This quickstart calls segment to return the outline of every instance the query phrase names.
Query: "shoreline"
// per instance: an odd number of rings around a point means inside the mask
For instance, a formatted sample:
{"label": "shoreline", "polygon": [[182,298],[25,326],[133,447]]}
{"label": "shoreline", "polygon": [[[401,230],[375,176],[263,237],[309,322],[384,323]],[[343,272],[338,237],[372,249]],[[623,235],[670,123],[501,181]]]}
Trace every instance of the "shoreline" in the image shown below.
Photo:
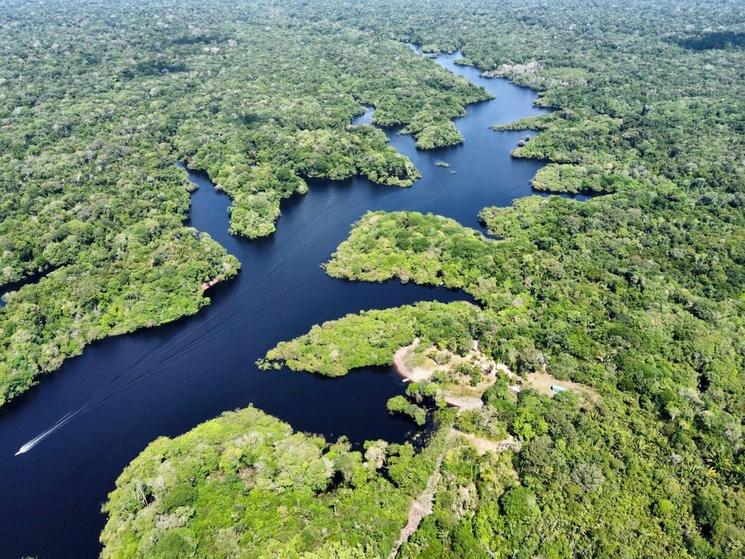
{"label": "shoreline", "polygon": [[205,292],[212,287],[213,287],[223,281],[224,278],[221,278],[218,276],[201,284],[201,292],[203,293]]}
{"label": "shoreline", "polygon": [[401,347],[394,353],[392,366],[403,379],[403,382],[421,382],[429,379],[435,371],[428,371],[421,368],[410,368],[406,363],[406,359],[415,348],[420,344],[420,337],[415,337],[411,344]]}

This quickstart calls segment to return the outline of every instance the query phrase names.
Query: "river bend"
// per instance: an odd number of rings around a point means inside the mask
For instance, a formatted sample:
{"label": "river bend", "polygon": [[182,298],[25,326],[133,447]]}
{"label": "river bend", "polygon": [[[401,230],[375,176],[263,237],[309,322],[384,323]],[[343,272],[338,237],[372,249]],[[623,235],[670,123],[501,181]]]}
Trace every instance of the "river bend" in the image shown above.
{"label": "river bend", "polygon": [[[411,435],[412,423],[386,414],[385,401],[402,390],[400,379],[387,368],[366,368],[339,379],[285,371],[270,373],[258,371],[254,362],[276,343],[305,333],[312,325],[365,309],[392,307],[424,300],[450,301],[466,297],[461,293],[393,282],[383,284],[351,283],[329,278],[320,267],[348,234],[353,223],[369,210],[415,210],[448,216],[467,226],[478,227],[477,212],[487,205],[507,206],[517,197],[531,194],[529,182],[541,163],[510,158],[510,153],[525,132],[493,132],[489,126],[540,113],[533,105],[536,93],[501,80],[482,79],[477,69],[455,65],[456,54],[438,56],[438,64],[492,92],[494,100],[468,106],[468,115],[455,121],[465,140],[463,145],[430,151],[416,151],[413,138],[386,129],[392,144],[411,158],[423,177],[410,189],[374,185],[362,177],[343,182],[314,181],[308,193],[285,202],[273,237],[251,242],[228,235],[228,199],[213,188],[206,174],[190,172],[190,179],[199,186],[192,199],[190,226],[208,233],[242,261],[240,276],[209,291],[213,303],[196,315],[165,326],[105,340],[92,345],[26,394],[0,409],[0,539],[5,557],[94,557],[100,552],[98,537],[105,520],[99,510],[120,471],[151,441],[161,435],[175,436],[224,411],[252,404],[300,429],[335,438],[343,434],[356,442],[377,437],[399,442]],[[27,453],[13,456],[19,447],[82,405],[83,411]],[[434,166],[437,161],[448,162],[449,168]]]}

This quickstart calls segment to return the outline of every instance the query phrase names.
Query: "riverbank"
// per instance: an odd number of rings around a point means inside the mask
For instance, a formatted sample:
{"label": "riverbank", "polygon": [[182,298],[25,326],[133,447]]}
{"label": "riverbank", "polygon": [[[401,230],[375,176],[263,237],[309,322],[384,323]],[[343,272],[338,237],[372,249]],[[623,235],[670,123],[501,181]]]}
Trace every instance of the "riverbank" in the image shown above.
{"label": "riverbank", "polygon": [[416,337],[411,344],[403,347],[396,351],[393,358],[393,366],[397,373],[403,377],[406,382],[420,382],[429,380],[435,370],[434,366],[427,368],[410,366],[406,364],[407,359],[418,346],[420,342],[420,338]]}
{"label": "riverbank", "polygon": [[[265,374],[251,365],[277,342],[298,336],[316,324],[373,307],[390,309],[423,301],[453,301],[464,298],[463,293],[395,282],[372,285],[331,280],[319,266],[337,247],[353,223],[370,208],[392,211],[404,208],[447,215],[463,223],[478,226],[477,213],[485,205],[505,206],[532,192],[528,182],[542,163],[512,160],[510,153],[522,133],[494,133],[488,126],[538,113],[532,105],[535,94],[498,79],[478,82],[500,99],[469,106],[467,115],[456,122],[466,141],[462,146],[435,151],[417,151],[413,138],[385,128],[391,146],[407,156],[424,175],[410,190],[379,187],[360,177],[344,181],[314,181],[307,194],[285,199],[276,233],[270,238],[251,242],[228,234],[229,198],[217,192],[205,174],[189,170],[189,178],[200,187],[193,192],[188,226],[207,233],[244,264],[240,275],[208,292],[212,302],[195,315],[164,326],[96,342],[21,399],[4,407],[0,424],[0,489],[5,497],[0,506],[0,532],[8,556],[93,557],[99,554],[98,536],[105,518],[98,512],[118,473],[150,442],[161,435],[179,435],[228,409],[242,408],[250,402],[301,431],[319,433],[334,441],[342,434],[358,445],[367,440],[407,441],[414,429],[410,421],[387,413],[385,401],[402,392],[400,379],[375,367],[363,367],[335,380],[304,374]],[[99,390],[107,395],[28,453],[14,458],[16,450],[72,411],[88,405],[90,393]],[[470,80],[476,70],[451,64],[452,55],[439,56],[438,63]],[[433,165],[444,158],[459,171],[455,176]]]}
{"label": "riverbank", "polygon": [[440,388],[443,401],[453,407],[463,410],[474,410],[483,406],[482,394],[497,381],[498,375],[501,372],[511,377],[512,373],[506,365],[497,363],[479,351],[478,342],[473,341],[470,350],[461,355],[431,346],[422,348],[420,338],[416,337],[412,343],[397,350],[393,359],[393,369],[408,383],[423,383],[431,381],[436,382]]}

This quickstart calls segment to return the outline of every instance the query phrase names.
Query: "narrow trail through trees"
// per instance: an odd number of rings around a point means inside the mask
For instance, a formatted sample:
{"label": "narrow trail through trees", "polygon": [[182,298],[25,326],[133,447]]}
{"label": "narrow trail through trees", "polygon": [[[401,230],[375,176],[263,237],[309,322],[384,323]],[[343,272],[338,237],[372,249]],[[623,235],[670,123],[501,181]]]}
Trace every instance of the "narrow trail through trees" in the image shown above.
{"label": "narrow trail through trees", "polygon": [[424,518],[432,513],[438,484],[441,478],[441,467],[446,453],[449,449],[450,444],[454,438],[454,432],[452,429],[448,434],[442,451],[437,459],[433,470],[422,493],[413,501],[409,510],[408,519],[392,549],[388,556],[388,559],[395,559],[401,547],[416,531]]}

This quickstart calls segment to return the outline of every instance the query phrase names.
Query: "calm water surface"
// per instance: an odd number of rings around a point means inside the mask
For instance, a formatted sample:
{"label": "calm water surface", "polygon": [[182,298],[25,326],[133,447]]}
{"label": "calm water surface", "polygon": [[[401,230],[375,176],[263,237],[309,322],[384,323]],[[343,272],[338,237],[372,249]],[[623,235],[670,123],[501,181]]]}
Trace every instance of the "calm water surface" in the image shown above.
{"label": "calm water surface", "polygon": [[[243,262],[240,276],[209,291],[213,303],[197,315],[169,325],[95,343],[25,395],[0,410],[0,553],[3,557],[76,558],[95,557],[99,552],[98,536],[106,519],[99,510],[121,469],[156,437],[178,435],[226,410],[244,407],[251,403],[301,429],[335,438],[344,434],[356,443],[377,437],[400,442],[413,434],[410,422],[386,414],[385,400],[403,391],[401,380],[388,368],[365,368],[338,380],[287,371],[259,372],[254,364],[273,344],[306,332],[311,325],[365,309],[390,307],[426,300],[449,301],[466,298],[462,293],[391,282],[383,284],[350,283],[328,278],[319,267],[349,233],[351,225],[369,210],[414,210],[445,215],[477,228],[477,212],[486,205],[508,206],[515,198],[530,194],[529,181],[541,163],[511,159],[510,153],[524,133],[496,133],[488,127],[538,113],[532,105],[536,94],[502,80],[483,80],[476,69],[454,65],[457,54],[439,56],[438,64],[488,89],[496,99],[468,107],[468,115],[456,122],[466,141],[462,146],[424,152],[415,150],[413,138],[387,131],[394,146],[409,156],[423,176],[410,190],[374,185],[361,177],[345,182],[313,182],[308,194],[284,202],[276,234],[267,240],[249,241],[228,235],[228,198],[215,191],[206,175],[190,171],[190,179],[200,187],[193,196],[190,225],[209,234]],[[19,447],[72,411],[83,411],[24,455],[14,456]],[[435,167],[435,161],[446,161],[450,168]]]}

